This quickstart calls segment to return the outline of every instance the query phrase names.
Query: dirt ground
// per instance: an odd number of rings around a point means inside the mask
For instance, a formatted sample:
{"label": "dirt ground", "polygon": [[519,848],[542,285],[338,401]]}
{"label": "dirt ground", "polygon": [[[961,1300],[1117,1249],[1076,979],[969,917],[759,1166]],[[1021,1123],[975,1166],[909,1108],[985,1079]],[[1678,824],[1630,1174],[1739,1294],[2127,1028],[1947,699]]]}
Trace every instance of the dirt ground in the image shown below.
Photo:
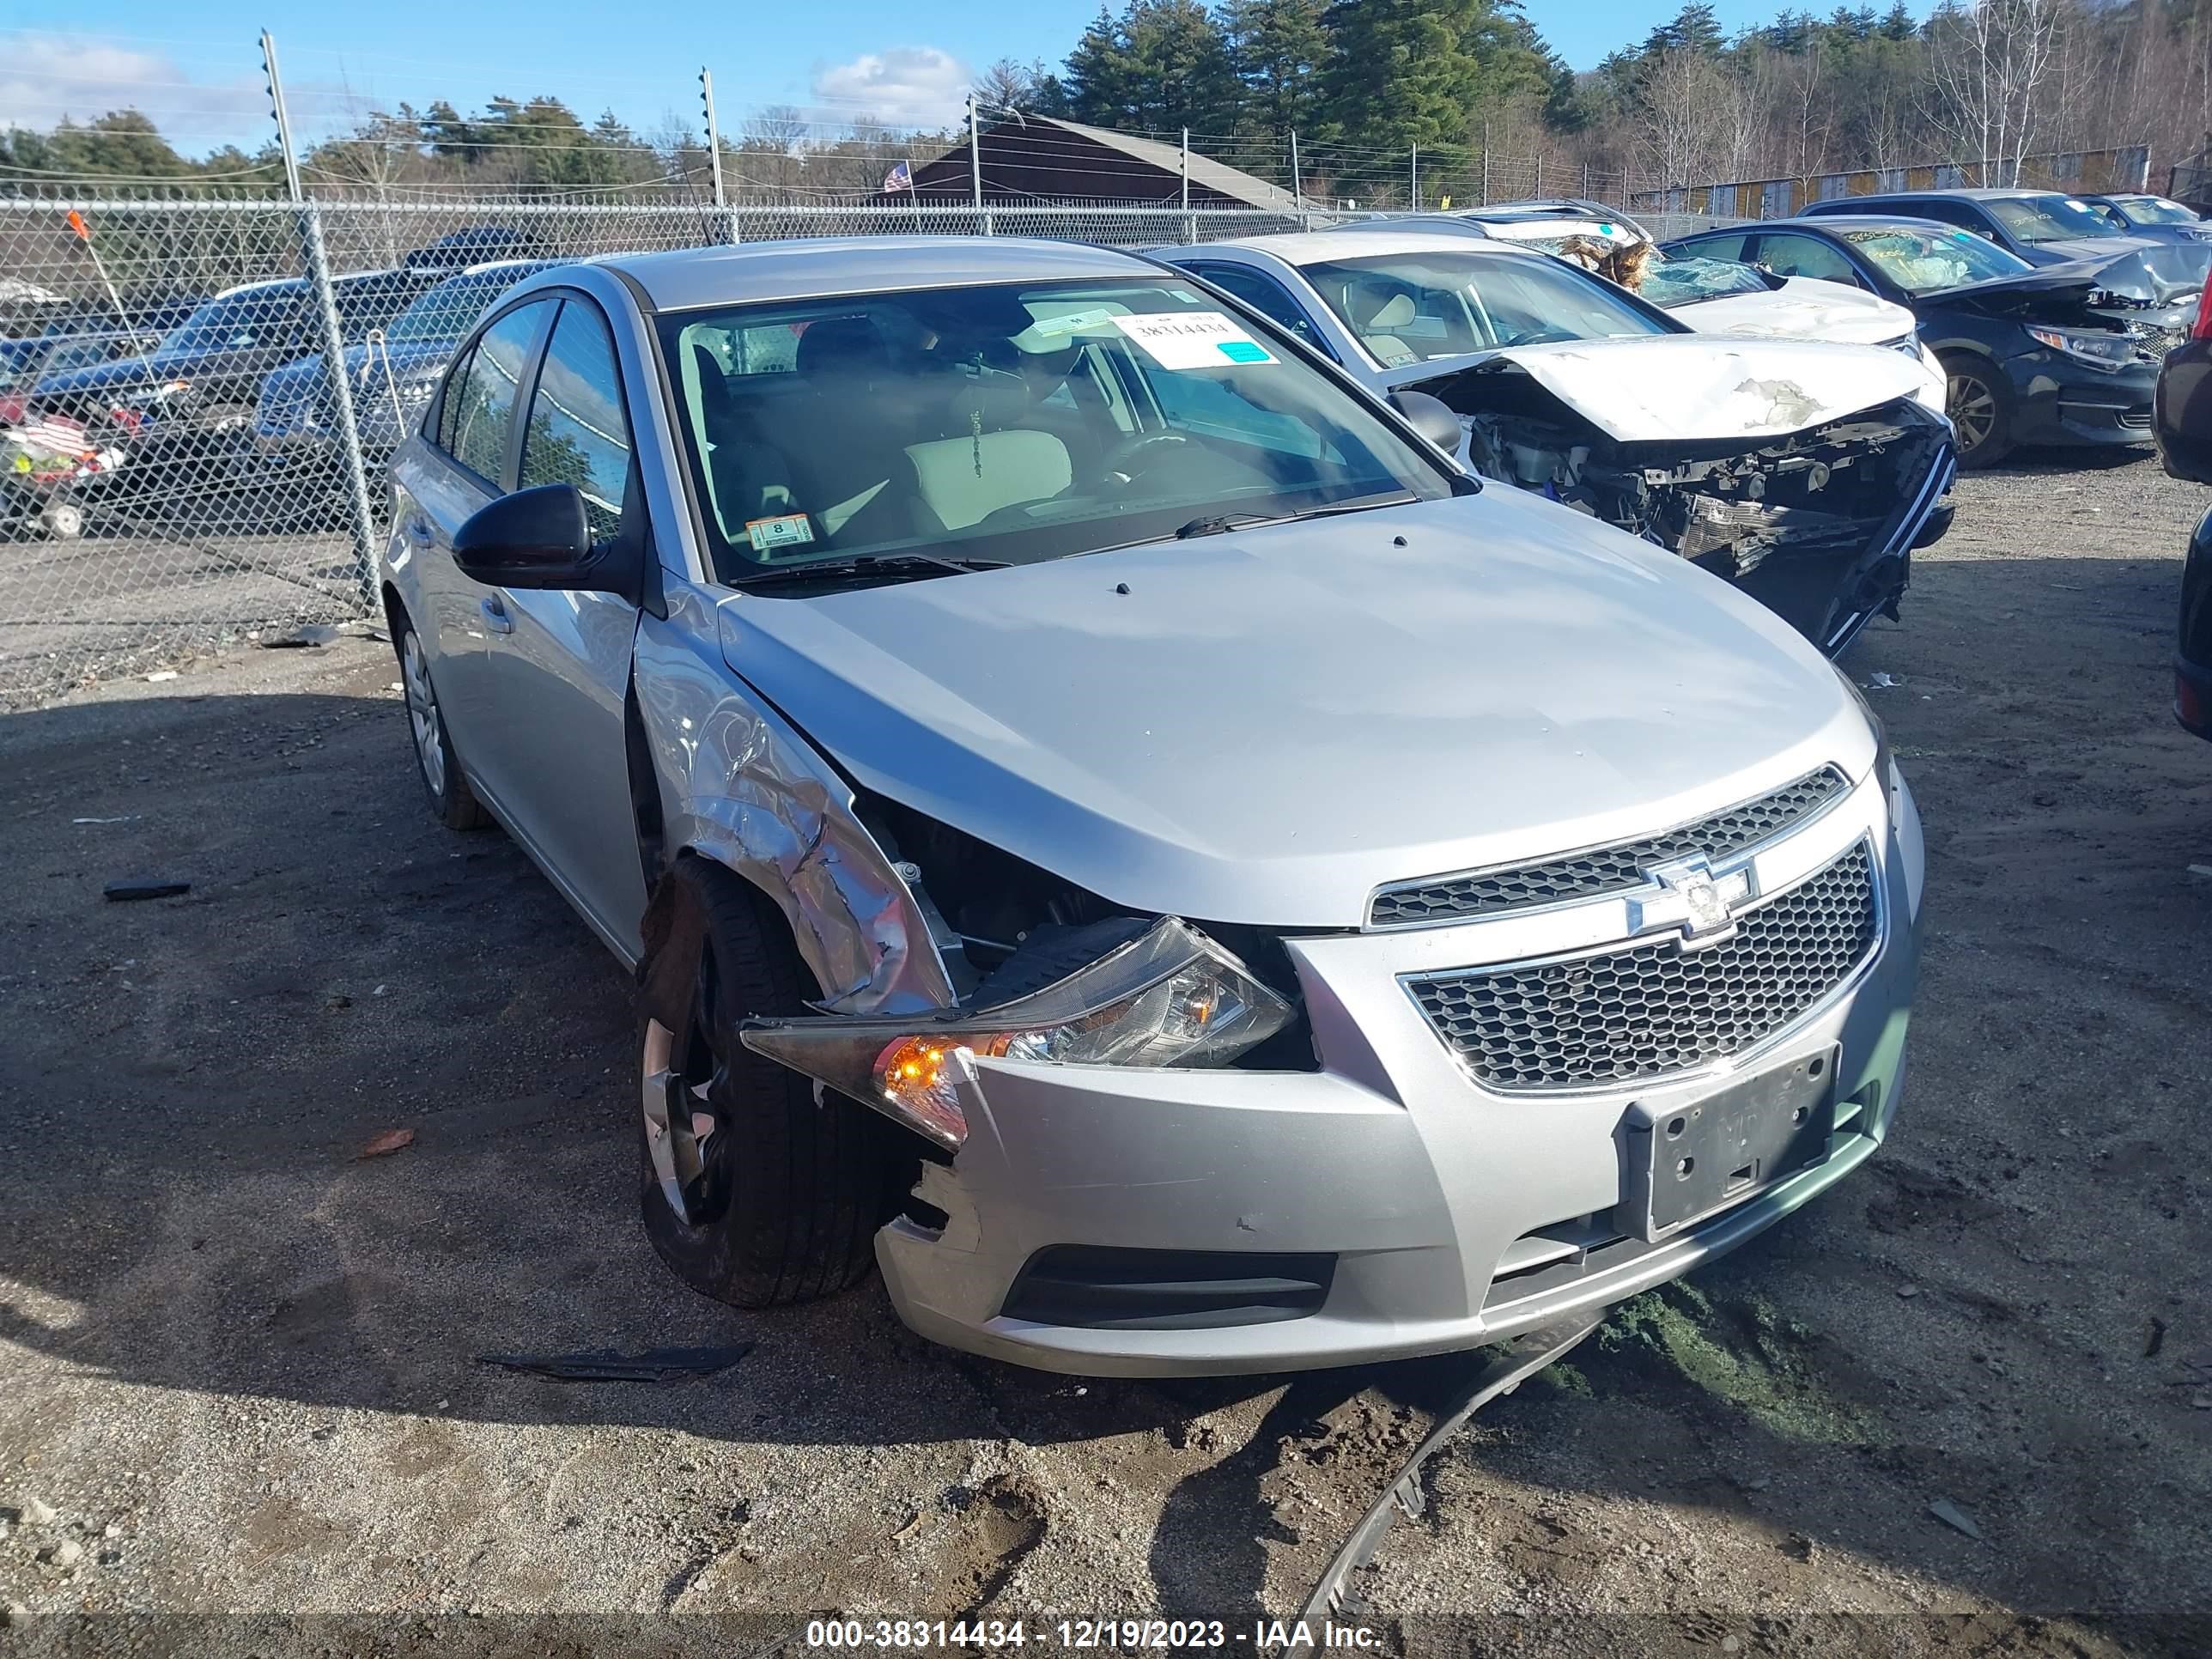
{"label": "dirt ground", "polygon": [[[906,1334],[877,1285],[796,1313],[744,1316],[684,1292],[660,1269],[637,1225],[625,976],[503,837],[452,838],[422,811],[386,647],[344,640],[321,652],[256,653],[0,722],[0,816],[11,902],[0,913],[0,1654],[131,1646],[145,1651],[763,1651],[802,1643],[809,1615],[1016,1619],[1052,1647],[1059,1619],[1148,1613],[1226,1621],[1228,1647],[1258,1647],[1253,1620],[1288,1615],[1467,1369],[1464,1358],[1269,1381],[1082,1383],[959,1358]],[[1565,1365],[1489,1409],[1428,1468],[1425,1503],[1357,1579],[1358,1620],[1392,1650],[2059,1653],[2212,1651],[2211,1023],[2202,972],[2212,872],[2212,750],[2176,729],[2165,707],[2179,552],[2206,496],[2141,461],[2066,457],[1966,480],[1957,529],[1923,559],[1903,623],[1866,635],[1849,664],[1887,722],[1929,828],[1932,918],[1902,1121],[1883,1153],[1815,1206],[1683,1287],[1632,1304]],[[562,1385],[478,1364],[479,1353],[754,1342],[719,1376],[673,1384]],[[106,904],[103,883],[139,874],[190,878],[186,897]],[[405,1151],[358,1160],[371,1136],[411,1128]]]}

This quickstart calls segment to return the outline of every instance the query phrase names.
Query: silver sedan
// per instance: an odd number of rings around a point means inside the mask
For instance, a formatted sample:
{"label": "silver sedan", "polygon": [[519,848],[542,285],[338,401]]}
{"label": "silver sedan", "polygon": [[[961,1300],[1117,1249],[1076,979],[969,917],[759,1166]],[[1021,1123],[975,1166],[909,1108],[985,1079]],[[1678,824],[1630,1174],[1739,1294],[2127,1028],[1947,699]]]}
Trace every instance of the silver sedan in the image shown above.
{"label": "silver sedan", "polygon": [[1740,1243],[1850,1171],[1882,1140],[1898,1109],[1923,872],[1917,816],[1863,702],[1771,613],[1656,548],[1530,493],[1481,487],[1407,418],[1174,269],[1130,254],[1041,243],[919,239],[762,246],[590,262],[531,276],[487,313],[394,461],[383,586],[429,805],[454,830],[502,824],[639,980],[636,1155],[645,1228],[685,1283],[749,1308],[836,1293],[877,1267],[913,1328],[956,1346],[1063,1371],[1137,1374],[1252,1371],[1456,1350],[1590,1312]]}

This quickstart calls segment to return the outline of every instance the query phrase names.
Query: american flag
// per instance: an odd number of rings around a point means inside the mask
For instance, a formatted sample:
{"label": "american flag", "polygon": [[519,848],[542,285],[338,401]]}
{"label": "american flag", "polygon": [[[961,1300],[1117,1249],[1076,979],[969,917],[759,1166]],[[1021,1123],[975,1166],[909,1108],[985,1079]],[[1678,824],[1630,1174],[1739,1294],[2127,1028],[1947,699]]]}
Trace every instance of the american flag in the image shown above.
{"label": "american flag", "polygon": [[882,186],[883,193],[894,193],[903,191],[911,191],[915,188],[909,162],[902,161],[885,173]]}
{"label": "american flag", "polygon": [[92,457],[97,447],[89,442],[83,425],[65,417],[52,416],[31,421],[8,431],[4,435],[22,448],[42,456],[77,459]]}

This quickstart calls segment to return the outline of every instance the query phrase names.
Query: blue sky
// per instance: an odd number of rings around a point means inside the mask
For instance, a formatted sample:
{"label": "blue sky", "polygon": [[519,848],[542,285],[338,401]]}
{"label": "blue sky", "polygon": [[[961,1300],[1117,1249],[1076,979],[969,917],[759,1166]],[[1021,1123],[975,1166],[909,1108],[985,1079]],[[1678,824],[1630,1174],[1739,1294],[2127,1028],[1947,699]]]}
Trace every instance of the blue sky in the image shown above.
{"label": "blue sky", "polygon": [[[126,102],[145,109],[190,152],[225,142],[256,143],[267,134],[255,40],[264,25],[276,35],[298,124],[312,136],[370,107],[443,96],[471,108],[495,94],[556,94],[588,116],[609,106],[641,131],[656,131],[670,118],[696,122],[696,69],[710,65],[726,130],[746,111],[778,101],[805,106],[824,120],[867,109],[897,122],[940,120],[954,111],[969,72],[1001,56],[1057,64],[1097,10],[1096,0],[976,0],[933,8],[866,0],[702,8],[678,27],[658,9],[614,7],[597,0],[400,0],[294,8],[237,0],[111,0],[97,9],[97,32],[0,33],[0,125],[49,126],[64,112],[82,118]],[[1591,0],[1558,6],[1530,0],[1528,15],[1577,68],[1589,68],[1613,46],[1639,39],[1680,1]],[[1718,15],[1729,28],[1763,20],[1779,7],[1759,0],[1719,0]],[[59,24],[67,14],[47,8],[39,17]]]}

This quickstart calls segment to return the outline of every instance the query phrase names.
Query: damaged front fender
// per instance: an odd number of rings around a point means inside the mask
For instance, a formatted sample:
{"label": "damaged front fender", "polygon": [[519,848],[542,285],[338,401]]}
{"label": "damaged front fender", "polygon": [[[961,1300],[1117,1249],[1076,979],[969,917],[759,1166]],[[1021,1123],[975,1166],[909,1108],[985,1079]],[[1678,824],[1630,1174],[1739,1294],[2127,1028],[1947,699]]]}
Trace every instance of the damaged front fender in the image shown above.
{"label": "damaged front fender", "polygon": [[[834,768],[763,701],[749,696],[720,659],[699,654],[716,643],[715,620],[699,596],[686,593],[666,621],[646,617],[636,642],[636,685],[647,748],[662,792],[668,856],[690,850],[727,866],[761,890],[784,913],[799,951],[822,991],[821,1008],[836,1013],[906,1013],[948,1006],[957,994],[924,911],[896,866],[855,813],[853,793]],[[653,905],[672,902],[672,885],[661,881]]]}

